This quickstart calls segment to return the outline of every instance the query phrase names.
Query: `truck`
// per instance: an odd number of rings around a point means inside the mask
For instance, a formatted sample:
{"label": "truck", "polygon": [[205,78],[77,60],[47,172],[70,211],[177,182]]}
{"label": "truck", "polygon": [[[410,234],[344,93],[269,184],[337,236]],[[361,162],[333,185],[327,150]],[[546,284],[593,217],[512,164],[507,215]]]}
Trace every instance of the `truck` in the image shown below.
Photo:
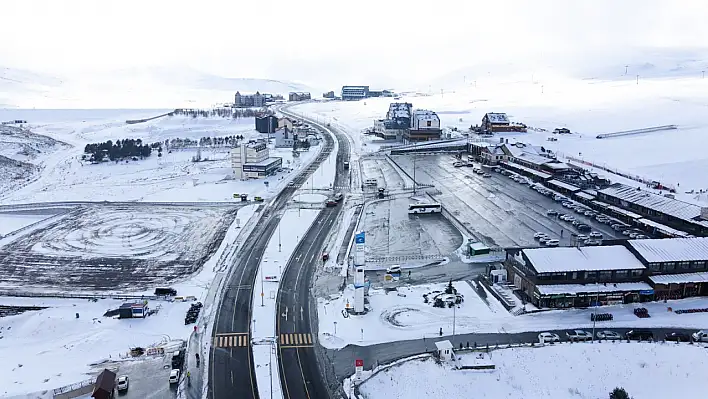
{"label": "truck", "polygon": [[345,169],[349,169],[349,162],[345,162],[347,161],[343,162],[343,165]]}

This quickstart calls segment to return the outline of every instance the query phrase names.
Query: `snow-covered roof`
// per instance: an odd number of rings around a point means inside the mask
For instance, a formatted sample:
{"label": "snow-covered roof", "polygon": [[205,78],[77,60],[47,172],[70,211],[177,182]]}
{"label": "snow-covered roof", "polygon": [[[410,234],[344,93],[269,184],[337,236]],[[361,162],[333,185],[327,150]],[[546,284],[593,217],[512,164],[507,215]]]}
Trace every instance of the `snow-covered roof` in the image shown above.
{"label": "snow-covered roof", "polygon": [[506,114],[504,113],[488,113],[485,115],[490,123],[508,124],[509,120]]}
{"label": "snow-covered roof", "polygon": [[582,192],[575,193],[576,196],[591,201],[595,199],[595,197],[587,193],[583,192]]}
{"label": "snow-covered roof", "polygon": [[708,282],[708,272],[697,272],[693,273],[674,274],[664,275],[656,275],[649,278],[654,284],[672,284],[691,283]]}
{"label": "snow-covered roof", "polygon": [[439,119],[438,115],[434,112],[429,110],[417,109],[413,111],[413,116],[419,120],[439,120]]}
{"label": "snow-covered roof", "polygon": [[562,294],[595,293],[600,292],[604,293],[638,291],[652,290],[652,288],[649,284],[642,282],[630,282],[631,283],[585,284],[568,284],[546,285],[537,285],[536,287],[541,295],[557,295]]}
{"label": "snow-covered roof", "polygon": [[528,151],[523,151],[519,154],[514,156],[515,158],[538,165],[546,164],[552,161],[550,158],[546,157],[536,154],[531,153]]}
{"label": "snow-covered roof", "polygon": [[548,184],[561,188],[568,190],[572,192],[576,192],[581,190],[580,188],[557,180],[550,180],[549,179]]}
{"label": "snow-covered roof", "polygon": [[521,170],[539,177],[543,179],[547,179],[551,177],[552,177],[552,175],[532,169],[516,163],[503,161],[502,164],[505,164],[511,167]]}
{"label": "snow-covered roof", "polygon": [[653,221],[644,218],[640,218],[636,222],[648,226],[667,234],[677,237],[685,237],[689,235],[689,234],[683,231],[675,229]]}
{"label": "snow-covered roof", "polygon": [[440,351],[447,349],[452,349],[453,347],[450,341],[449,340],[445,340],[443,341],[439,341],[435,342],[436,348]]}
{"label": "snow-covered roof", "polygon": [[708,260],[708,237],[697,237],[695,238],[674,238],[658,239],[636,240],[629,240],[628,244],[634,248],[640,256],[650,263],[662,262],[695,261]]}
{"label": "snow-covered roof", "polygon": [[530,262],[532,267],[539,273],[587,271],[645,269],[644,265],[625,247],[618,245],[614,246],[582,247],[567,247],[524,249],[523,253]]}
{"label": "snow-covered roof", "polygon": [[663,213],[688,221],[708,227],[708,221],[699,219],[701,212],[701,207],[697,205],[655,194],[649,191],[643,190],[637,190],[637,188],[619,183],[616,183],[598,192],[635,204],[636,204],[655,211]]}
{"label": "snow-covered roof", "polygon": [[604,208],[610,210],[611,210],[617,213],[628,217],[634,219],[638,219],[642,218],[642,216],[633,212],[611,205],[609,205]]}
{"label": "snow-covered roof", "polygon": [[469,248],[471,248],[475,250],[489,249],[489,247],[483,243],[479,242],[472,242],[474,243],[469,243]]}
{"label": "snow-covered roof", "polygon": [[411,116],[410,111],[412,108],[412,104],[408,103],[392,103],[389,105],[388,118],[406,118]]}
{"label": "snow-covered roof", "polygon": [[560,170],[565,169],[569,169],[570,167],[569,165],[563,162],[559,162],[555,161],[557,162],[549,162],[545,163],[545,166],[550,168],[553,169]]}

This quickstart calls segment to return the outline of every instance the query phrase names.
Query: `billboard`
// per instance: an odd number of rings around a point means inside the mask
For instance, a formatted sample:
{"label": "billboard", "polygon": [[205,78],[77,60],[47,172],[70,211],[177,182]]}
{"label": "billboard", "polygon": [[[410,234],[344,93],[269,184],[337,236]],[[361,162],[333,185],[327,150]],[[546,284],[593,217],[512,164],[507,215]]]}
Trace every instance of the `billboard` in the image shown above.
{"label": "billboard", "polygon": [[359,231],[361,232],[356,233],[355,238],[355,244],[365,244],[365,232],[363,231]]}

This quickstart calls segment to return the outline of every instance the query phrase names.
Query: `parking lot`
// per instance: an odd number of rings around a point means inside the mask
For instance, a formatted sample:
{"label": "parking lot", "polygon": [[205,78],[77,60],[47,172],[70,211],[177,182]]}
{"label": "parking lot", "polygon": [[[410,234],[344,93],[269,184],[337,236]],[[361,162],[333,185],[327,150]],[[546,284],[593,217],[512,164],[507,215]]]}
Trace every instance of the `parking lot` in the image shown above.
{"label": "parking lot", "polygon": [[[416,180],[421,184],[433,184],[442,193],[433,196],[469,230],[488,245],[508,246],[538,246],[539,242],[533,236],[538,232],[544,233],[552,238],[559,239],[561,246],[571,245],[571,233],[588,234],[577,230],[571,223],[560,220],[557,216],[547,216],[548,210],[554,210],[560,213],[569,214],[589,225],[592,231],[600,232],[604,239],[625,237],[607,225],[563,207],[561,203],[535,191],[527,185],[522,185],[501,174],[492,172],[489,177],[474,173],[471,167],[454,167],[455,158],[449,155],[416,155]],[[409,155],[391,156],[395,162],[409,174],[413,175],[413,156]]]}
{"label": "parking lot", "polygon": [[360,159],[362,178],[360,179],[362,182],[368,179],[376,179],[379,187],[384,187],[390,190],[400,190],[407,186],[411,187],[410,181],[407,185],[406,183],[407,179],[399,173],[386,157],[378,155],[372,155]]}
{"label": "parking lot", "polygon": [[168,379],[171,369],[169,355],[156,357],[149,357],[134,361],[129,360],[101,366],[108,368],[119,367],[116,372],[117,376],[127,375],[129,379],[129,387],[127,391],[117,392],[116,398],[125,399],[166,399],[175,398],[177,391],[177,384],[169,384]]}
{"label": "parking lot", "polygon": [[408,204],[417,201],[406,196],[382,200],[369,203],[365,206],[362,224],[363,229],[366,233],[367,258],[390,258],[404,256],[408,257],[417,256],[445,256],[450,254],[462,245],[462,236],[452,224],[440,214],[408,215]]}

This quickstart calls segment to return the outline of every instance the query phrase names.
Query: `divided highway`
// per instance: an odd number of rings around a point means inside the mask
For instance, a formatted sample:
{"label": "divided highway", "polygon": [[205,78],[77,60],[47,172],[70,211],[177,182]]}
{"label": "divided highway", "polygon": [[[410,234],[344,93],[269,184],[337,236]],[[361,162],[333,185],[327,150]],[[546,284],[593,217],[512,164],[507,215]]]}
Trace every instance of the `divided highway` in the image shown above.
{"label": "divided highway", "polygon": [[[316,349],[317,340],[316,301],[311,297],[310,290],[313,275],[321,261],[322,251],[327,240],[338,231],[338,221],[343,205],[339,205],[321,211],[289,259],[282,277],[276,305],[278,312],[276,323],[278,352],[277,352],[282,390],[285,399],[309,399],[330,397],[324,376],[318,365]],[[348,138],[339,132],[334,131],[339,145],[336,163],[337,167],[334,187],[342,187],[349,186],[349,170],[343,167],[344,162],[349,162],[350,150]]]}
{"label": "divided highway", "polygon": [[310,166],[293,179],[294,185],[284,188],[271,203],[259,209],[261,213],[260,220],[242,246],[241,254],[237,259],[240,264],[233,267],[231,273],[227,278],[226,286],[218,308],[212,337],[212,348],[210,354],[210,369],[208,389],[208,397],[213,399],[250,398],[259,398],[250,341],[251,335],[252,290],[255,284],[259,265],[271,236],[280,222],[281,212],[296,191],[331,153],[334,147],[334,141],[330,135],[324,134],[324,148]]}

